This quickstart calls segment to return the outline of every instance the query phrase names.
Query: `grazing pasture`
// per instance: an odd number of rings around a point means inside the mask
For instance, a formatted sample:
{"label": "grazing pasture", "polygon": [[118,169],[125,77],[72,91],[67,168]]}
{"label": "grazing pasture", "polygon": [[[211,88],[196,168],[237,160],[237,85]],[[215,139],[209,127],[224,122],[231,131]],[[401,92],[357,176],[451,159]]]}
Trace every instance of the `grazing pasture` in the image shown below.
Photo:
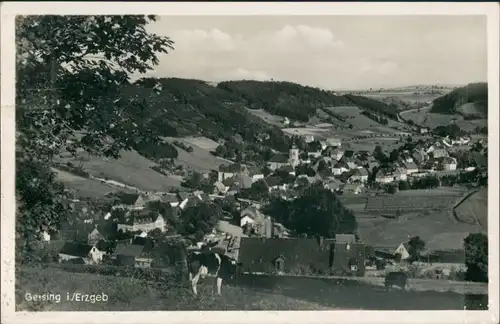
{"label": "grazing pasture", "polygon": [[400,114],[403,119],[407,120],[411,120],[417,124],[433,129],[439,126],[448,126],[451,122],[455,122],[462,130],[467,131],[474,131],[477,126],[482,127],[487,126],[487,119],[465,120],[463,116],[457,114],[451,115],[430,113],[428,108],[423,108],[419,110],[421,111],[415,110],[408,111]]}
{"label": "grazing pasture", "polygon": [[443,95],[438,93],[436,94],[419,93],[415,91],[390,91],[386,92],[374,93],[365,94],[366,97],[386,102],[387,101],[396,100],[405,102],[410,104],[419,103],[424,103],[435,99]]}
{"label": "grazing pasture", "polygon": [[410,195],[397,195],[375,196],[369,197],[367,202],[366,209],[368,211],[393,212],[397,211],[404,212],[408,212],[426,210],[438,210],[449,209],[453,207],[455,203],[459,200],[461,196],[456,194],[454,195],[438,195],[434,196],[430,195],[421,195],[423,196],[408,194]]}
{"label": "grazing pasture", "polygon": [[192,146],[196,146],[202,149],[209,151],[214,151],[219,145],[220,144],[208,138],[204,137],[186,137],[182,139],[184,140],[182,141],[186,142]]}
{"label": "grazing pasture", "polygon": [[[465,295],[451,292],[386,290],[382,287],[378,287],[354,280],[277,277],[243,276],[236,281],[223,286],[221,298],[214,295],[211,279],[200,284],[199,298],[194,297],[187,284],[171,282],[150,282],[142,280],[99,275],[67,272],[57,268],[23,267],[16,272],[16,310],[58,311],[141,311],[180,310],[330,310],[336,309],[355,310],[463,310]],[[34,304],[25,301],[23,297],[26,292],[48,291],[52,293],[60,293],[65,297],[67,290],[88,293],[102,292],[108,295],[108,301],[104,303],[73,303],[63,300],[59,303]]]}
{"label": "grazing pasture", "polygon": [[283,121],[284,121],[284,117],[279,116],[271,114],[268,112],[262,109],[252,109],[246,108],[247,111],[251,114],[258,117],[268,124],[281,127],[284,126]]}

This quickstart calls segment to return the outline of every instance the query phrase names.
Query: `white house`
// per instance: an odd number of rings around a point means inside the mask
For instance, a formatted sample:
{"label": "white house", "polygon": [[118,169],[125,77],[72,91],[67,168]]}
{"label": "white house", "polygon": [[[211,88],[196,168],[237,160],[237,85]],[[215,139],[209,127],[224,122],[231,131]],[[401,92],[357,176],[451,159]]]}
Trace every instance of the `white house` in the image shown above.
{"label": "white house", "polygon": [[347,165],[350,171],[351,170],[358,169],[358,164],[357,166],[356,162],[352,161],[347,161]]}
{"label": "white house", "polygon": [[375,180],[378,183],[382,183],[382,184],[386,183],[390,183],[394,181],[394,175],[390,173],[384,172],[382,170],[377,173]]}
{"label": "white house", "polygon": [[78,259],[81,259],[83,263],[88,264],[97,264],[101,262],[103,257],[103,252],[98,250],[95,245],[91,245],[78,243],[66,242],[59,252],[59,262],[65,262]]}
{"label": "white house", "polygon": [[332,168],[332,173],[335,175],[340,175],[345,172],[349,171],[349,170],[346,165],[340,162],[337,162]]}
{"label": "white house", "polygon": [[394,252],[394,254],[400,254],[401,256],[401,260],[405,260],[409,258],[410,257],[409,250],[409,246],[408,242],[402,242]]}
{"label": "white house", "polygon": [[368,171],[364,168],[358,168],[350,178],[350,181],[353,182],[359,181],[360,182],[364,182],[368,181]]}
{"label": "white house", "polygon": [[329,146],[337,147],[341,147],[342,143],[341,144],[341,139],[337,138],[327,138],[326,143]]}
{"label": "white house", "polygon": [[260,173],[259,174],[255,174],[251,176],[252,181],[255,182],[259,180],[264,179],[265,175],[264,177],[264,174]]}
{"label": "white house", "polygon": [[311,157],[316,158],[321,157],[322,153],[321,151],[317,151],[313,152],[308,152],[308,156]]}
{"label": "white house", "polygon": [[446,157],[448,158],[444,158],[442,162],[444,170],[449,171],[453,171],[457,169],[457,161],[455,158],[451,157]]}
{"label": "white house", "polygon": [[433,154],[434,159],[438,159],[443,157],[447,157],[448,156],[448,152],[444,149],[442,148],[438,148],[440,149],[436,149],[432,152]]}
{"label": "white house", "polygon": [[152,211],[145,209],[140,211],[136,211],[129,213],[127,221],[122,223],[117,224],[117,231],[121,230],[125,232],[129,231],[130,232],[143,231],[147,232],[151,231],[155,229],[159,229],[163,232],[167,231],[166,230],[166,223],[162,215],[157,212]]}
{"label": "white house", "polygon": [[314,136],[310,134],[305,134],[307,135],[303,135],[302,137],[306,143],[309,143],[314,142]]}
{"label": "white house", "polygon": [[264,221],[265,215],[261,213],[258,209],[252,206],[243,210],[240,215],[240,226],[242,227],[246,224],[251,224],[260,223]]}
{"label": "white house", "polygon": [[394,173],[395,180],[399,181],[402,180],[407,180],[407,170],[404,168],[399,167],[398,169],[397,167]]}

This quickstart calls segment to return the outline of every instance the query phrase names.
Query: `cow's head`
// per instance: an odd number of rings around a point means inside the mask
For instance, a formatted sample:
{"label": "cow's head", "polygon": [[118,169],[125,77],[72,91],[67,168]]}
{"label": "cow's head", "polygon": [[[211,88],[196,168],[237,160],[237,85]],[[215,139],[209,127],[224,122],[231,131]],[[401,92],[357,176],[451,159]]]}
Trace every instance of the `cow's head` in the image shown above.
{"label": "cow's head", "polygon": [[239,265],[238,261],[233,258],[224,255],[222,261],[224,264],[225,271],[229,278],[230,279],[234,279],[234,278],[238,272],[238,268],[240,264]]}

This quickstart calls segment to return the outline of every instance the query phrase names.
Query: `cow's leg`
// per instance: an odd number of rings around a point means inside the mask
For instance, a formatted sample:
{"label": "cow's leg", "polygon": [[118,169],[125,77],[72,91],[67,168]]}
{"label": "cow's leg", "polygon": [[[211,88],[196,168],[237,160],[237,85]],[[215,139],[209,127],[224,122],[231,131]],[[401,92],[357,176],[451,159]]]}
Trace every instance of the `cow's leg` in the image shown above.
{"label": "cow's leg", "polygon": [[190,271],[189,273],[189,281],[191,282],[193,279],[193,275]]}
{"label": "cow's leg", "polygon": [[221,290],[222,282],[222,278],[218,277],[217,278],[217,293],[220,297],[221,295]]}
{"label": "cow's leg", "polygon": [[197,285],[200,275],[198,272],[191,281],[192,287],[193,292],[196,297],[197,294]]}

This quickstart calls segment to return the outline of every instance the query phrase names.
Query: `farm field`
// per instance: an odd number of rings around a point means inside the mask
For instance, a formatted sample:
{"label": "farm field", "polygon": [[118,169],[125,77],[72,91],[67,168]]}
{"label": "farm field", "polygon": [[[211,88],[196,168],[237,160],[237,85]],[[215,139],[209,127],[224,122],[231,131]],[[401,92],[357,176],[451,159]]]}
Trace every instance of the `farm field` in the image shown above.
{"label": "farm field", "polygon": [[446,93],[440,94],[415,94],[416,90],[410,91],[399,91],[387,92],[373,93],[365,94],[366,97],[379,100],[389,99],[393,99],[398,100],[409,103],[413,103],[426,102],[431,101],[445,94]]}
{"label": "farm field", "polygon": [[416,124],[424,126],[433,129],[439,126],[445,126],[449,124],[454,120],[459,127],[465,131],[472,131],[478,126],[482,127],[487,125],[487,119],[467,120],[464,119],[463,116],[457,114],[453,115],[449,115],[432,113],[428,112],[428,109],[421,109],[420,112],[416,110],[406,112],[401,114],[401,117],[407,120],[413,120]]}
{"label": "farm field", "polygon": [[282,127],[283,123],[284,117],[279,116],[270,114],[270,113],[262,109],[252,109],[246,108],[247,111],[251,114],[260,118],[267,123],[276,126]]}
{"label": "farm field", "polygon": [[366,130],[374,128],[374,131],[378,132],[393,133],[395,130],[390,127],[404,127],[404,124],[392,120],[388,120],[389,124],[385,126],[361,114],[362,110],[355,106],[340,106],[338,107],[332,107],[326,108],[331,112],[335,113],[347,118],[347,121],[352,124],[354,128]]}
{"label": "farm field", "polygon": [[346,149],[358,151],[367,151],[372,152],[377,145],[381,146],[384,152],[389,152],[399,147],[402,144],[399,144],[400,140],[399,138],[389,137],[384,138],[372,138],[356,140],[353,140],[343,143],[343,148]]}
{"label": "farm field", "polygon": [[454,212],[457,218],[461,221],[468,224],[475,224],[479,223],[483,227],[485,231],[487,231],[488,215],[488,192],[487,188],[483,188],[468,197],[457,206],[454,208]]}
{"label": "farm field", "polygon": [[180,181],[174,178],[168,177],[153,170],[149,167],[156,165],[153,161],[147,159],[134,151],[122,151],[119,159],[108,159],[100,157],[93,157],[85,153],[81,153],[81,159],[76,159],[70,156],[58,157],[54,161],[64,163],[70,161],[76,165],[82,163],[83,168],[92,175],[100,178],[114,180],[124,184],[132,186],[144,191],[164,191],[174,187],[180,187]]}
{"label": "farm field", "polygon": [[388,219],[381,217],[374,218],[362,217],[357,217],[359,237],[368,245],[393,247],[394,251],[400,243],[407,241],[409,237],[420,236],[426,243],[426,248],[430,250],[450,250],[463,249],[463,239],[473,232],[482,232],[481,226],[467,224],[455,221],[448,211],[439,211],[437,212],[430,212],[426,215],[421,213],[411,213],[404,214],[397,219]]}
{"label": "farm field", "polygon": [[406,194],[379,196],[373,196],[368,198],[366,209],[368,211],[373,211],[390,212],[399,211],[404,212],[404,211],[427,210],[439,210],[452,208],[459,200],[462,195],[449,193],[448,195],[439,194],[433,195],[422,195]]}
{"label": "farm field", "polygon": [[109,193],[119,191],[128,192],[132,193],[133,191],[126,188],[120,188],[102,182],[98,180],[83,178],[65,171],[60,170],[56,169],[52,169],[56,174],[56,179],[64,184],[66,188],[74,190],[78,196],[83,197],[97,198],[101,198],[105,196]]}
{"label": "farm field", "polygon": [[105,292],[109,298],[108,303],[73,303],[65,302],[43,305],[43,311],[148,311],[161,310],[324,310],[331,309],[414,310],[463,309],[465,295],[451,292],[442,292],[426,291],[422,292],[393,290],[387,291],[383,288],[370,285],[352,280],[313,279],[309,278],[271,277],[245,276],[239,279],[237,283],[231,283],[223,287],[223,297],[214,297],[211,279],[206,279],[199,287],[199,298],[194,298],[186,285],[170,283],[155,283],[138,280],[91,274],[70,273],[59,269],[51,268],[42,269],[25,267],[17,271],[16,286],[16,305],[18,310],[26,310],[30,305],[21,298],[26,292],[43,291],[65,294],[68,290],[86,293]]}
{"label": "farm field", "polygon": [[[178,157],[174,161],[176,165],[182,165],[184,168],[194,170],[200,172],[206,172],[214,169],[218,169],[219,166],[224,164],[225,165],[231,164],[232,162],[218,158],[205,149],[192,143],[193,141],[190,139],[167,137],[164,139],[170,143],[177,141],[185,144],[193,148],[193,152],[188,152],[180,148],[176,147],[178,152]],[[210,143],[202,143],[201,145],[208,146],[206,145]]]}
{"label": "farm field", "polygon": [[220,144],[208,138],[204,137],[186,137],[182,139],[184,141],[192,145],[192,146],[196,146],[202,149],[210,151],[214,151],[219,145]]}

